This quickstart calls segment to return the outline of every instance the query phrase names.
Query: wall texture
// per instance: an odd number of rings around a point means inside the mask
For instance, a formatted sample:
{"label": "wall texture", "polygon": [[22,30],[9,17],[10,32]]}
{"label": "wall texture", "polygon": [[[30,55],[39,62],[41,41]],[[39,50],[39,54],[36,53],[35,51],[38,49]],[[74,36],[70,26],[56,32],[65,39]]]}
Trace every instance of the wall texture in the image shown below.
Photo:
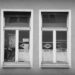
{"label": "wall texture", "polygon": [[[17,69],[1,69],[0,71],[0,75],[26,75],[24,74],[29,75],[37,75],[35,74],[40,75],[74,75],[75,73],[75,56],[74,58],[75,54],[75,49],[74,51],[75,47],[75,32],[74,34],[75,28],[75,2],[72,0],[68,1],[70,0],[59,1],[61,0],[52,0],[54,1],[50,0],[52,1],[48,0],[27,0],[29,1],[25,0],[27,1],[23,0],[22,1],[20,0],[21,1],[17,0],[2,0],[4,1],[0,1],[0,10],[3,9],[32,9],[34,10],[34,14],[33,27],[33,32],[34,30],[33,35],[33,57],[34,55],[33,62],[33,68],[31,69],[19,69],[21,68]],[[71,9],[72,11],[72,23],[71,21],[72,28],[72,32],[71,32],[72,34],[71,38],[72,38],[71,42],[72,48],[71,47],[72,55],[71,54],[72,58],[71,56],[72,62],[72,68],[70,69],[40,69],[39,66],[39,9]],[[1,20],[0,18],[0,22],[1,24]],[[0,24],[0,28],[1,30],[1,26]],[[1,31],[0,29],[0,33],[1,35]],[[1,47],[0,45],[0,49],[1,51]],[[1,17],[1,13],[0,15]],[[0,43],[1,45],[1,41]]]}

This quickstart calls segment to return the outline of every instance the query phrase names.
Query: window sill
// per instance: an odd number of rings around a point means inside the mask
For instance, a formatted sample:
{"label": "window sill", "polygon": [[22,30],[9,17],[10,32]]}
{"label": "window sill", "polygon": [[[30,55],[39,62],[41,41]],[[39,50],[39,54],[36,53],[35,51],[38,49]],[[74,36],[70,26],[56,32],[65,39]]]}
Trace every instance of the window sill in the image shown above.
{"label": "window sill", "polygon": [[41,64],[41,68],[44,69],[48,68],[46,69],[51,68],[57,69],[55,68],[60,69],[69,69],[70,68],[69,64]]}
{"label": "window sill", "polygon": [[31,68],[31,67],[30,63],[20,63],[22,62],[17,63],[13,63],[9,62],[10,63],[5,63],[3,64],[3,68]]}

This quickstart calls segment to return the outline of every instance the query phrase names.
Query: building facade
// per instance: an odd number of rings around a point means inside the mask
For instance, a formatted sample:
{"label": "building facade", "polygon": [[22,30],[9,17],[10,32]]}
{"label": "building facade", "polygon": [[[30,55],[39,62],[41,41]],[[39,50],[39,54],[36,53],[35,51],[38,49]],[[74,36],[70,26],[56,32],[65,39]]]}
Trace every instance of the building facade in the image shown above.
{"label": "building facade", "polygon": [[74,23],[75,23],[74,19],[74,15],[75,9],[74,10],[75,4],[74,6],[75,2],[74,0],[62,0],[40,0],[21,0],[23,1],[17,0],[2,0],[4,1],[0,1],[0,33],[1,37],[0,41],[0,70],[1,68],[0,73],[2,75],[13,75],[17,74],[22,75],[26,74],[31,75],[29,74],[36,75],[34,74],[43,75],[66,75],[66,74],[70,75],[74,75],[75,73],[75,59],[74,57],[75,53],[74,48],[75,50],[74,41],[75,34],[74,31]]}

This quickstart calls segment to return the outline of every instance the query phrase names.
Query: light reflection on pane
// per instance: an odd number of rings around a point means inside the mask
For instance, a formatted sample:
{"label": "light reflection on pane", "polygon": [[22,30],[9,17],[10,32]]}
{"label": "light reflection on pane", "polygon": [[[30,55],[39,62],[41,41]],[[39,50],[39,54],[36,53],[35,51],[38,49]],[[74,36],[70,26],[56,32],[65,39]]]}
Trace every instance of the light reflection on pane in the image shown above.
{"label": "light reflection on pane", "polygon": [[15,31],[9,30],[5,30],[5,37],[4,38],[5,40],[4,45],[5,43],[4,48],[4,62],[14,62],[15,60]]}
{"label": "light reflection on pane", "polygon": [[57,63],[67,63],[67,31],[57,31],[56,34],[56,50],[57,48],[56,55],[56,59]]}
{"label": "light reflection on pane", "polygon": [[67,27],[67,18],[68,12],[42,12],[42,23],[43,27]]}
{"label": "light reflection on pane", "polygon": [[51,31],[43,31],[42,34],[42,63],[47,64],[48,63],[52,63],[53,61],[53,32]]}
{"label": "light reflection on pane", "polygon": [[19,50],[18,61],[21,62],[29,62],[29,31],[19,31]]}
{"label": "light reflection on pane", "polygon": [[6,11],[8,12],[4,12],[5,23],[5,27],[29,27],[30,20],[31,14],[30,12],[10,12]]}

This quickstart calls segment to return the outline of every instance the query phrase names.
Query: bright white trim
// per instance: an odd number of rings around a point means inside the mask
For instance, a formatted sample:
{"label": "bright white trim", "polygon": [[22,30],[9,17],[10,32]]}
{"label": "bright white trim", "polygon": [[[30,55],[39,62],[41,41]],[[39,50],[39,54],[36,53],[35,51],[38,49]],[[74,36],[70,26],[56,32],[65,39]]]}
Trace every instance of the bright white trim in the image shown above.
{"label": "bright white trim", "polygon": [[18,45],[19,47],[18,43],[19,45],[19,32],[20,31],[16,30],[15,41],[16,41],[15,44],[15,62],[18,62],[18,56],[19,50]]}
{"label": "bright white trim", "polygon": [[30,26],[31,30],[30,28],[30,53],[29,51],[30,55],[30,59],[31,67],[33,67],[33,11],[31,11],[31,15]]}
{"label": "bright white trim", "polygon": [[40,10],[39,12],[39,67],[41,67],[42,55],[42,37],[41,39],[42,35],[42,30],[41,32],[42,25],[41,12]]}
{"label": "bright white trim", "polygon": [[4,30],[30,30],[30,28],[28,27],[4,27]]}
{"label": "bright white trim", "polygon": [[56,30],[61,31],[64,30],[62,31],[67,31],[67,28],[42,28],[42,31],[51,31]]}
{"label": "bright white trim", "polygon": [[68,55],[68,61],[70,69],[71,67],[71,11],[70,9],[68,16],[68,28],[67,39],[68,43],[67,41],[68,48],[67,49],[68,53],[67,51]]}
{"label": "bright white trim", "polygon": [[[29,51],[30,55],[30,61],[31,65],[30,63],[31,67],[33,67],[33,10],[31,9],[1,9],[1,69],[3,66],[4,59],[3,61],[4,57],[4,41],[3,43],[4,39],[4,34],[3,30],[16,30],[16,39],[18,39],[18,35],[17,37],[18,33],[18,30],[25,30],[30,30],[30,53]],[[12,11],[16,12],[14,11],[21,12],[31,12],[31,16],[30,25],[31,27],[30,28],[24,27],[26,28],[21,27],[21,29],[19,27],[17,28],[16,28],[12,27],[14,28],[7,27],[3,28],[4,26],[4,17],[3,12],[5,11]],[[18,45],[16,48],[17,52],[18,50]],[[19,41],[17,40],[16,40],[17,42]],[[18,59],[15,60],[18,61]],[[17,44],[16,43],[16,45],[17,45]],[[17,55],[17,57],[18,57],[18,56]]]}
{"label": "bright white trim", "polygon": [[56,63],[56,31],[54,29],[53,34],[53,63]]}
{"label": "bright white trim", "polygon": [[3,68],[8,68],[6,67],[13,68],[17,67],[18,69],[18,67],[23,68],[30,68],[32,66],[28,63],[26,64],[23,62],[17,62],[19,63],[11,62],[13,63],[9,62],[8,63],[6,62],[5,61]]}
{"label": "bright white trim", "polygon": [[[69,65],[68,63],[70,69],[71,65],[71,10],[69,9],[52,9],[54,10],[46,9],[42,9],[44,10],[40,9],[39,12],[39,67],[43,67],[41,65],[42,60],[41,62],[42,58],[42,44],[41,46],[42,42],[42,36],[41,32],[44,31],[49,31],[53,30],[55,32],[53,34],[56,38],[56,34],[55,31],[67,31],[68,35],[67,36],[67,42],[68,40],[67,44],[68,48],[67,49],[68,53],[67,51],[68,61]],[[68,12],[68,17],[69,15],[68,19],[67,23],[68,23],[66,28],[59,28],[61,29],[57,28],[51,28],[53,27],[49,28],[42,28],[42,23],[41,19],[42,21],[41,16],[41,12]],[[56,59],[55,52],[52,52],[54,53],[54,56]],[[54,48],[56,52],[55,46],[57,45],[54,45]],[[53,59],[55,63],[55,61],[57,60]],[[54,37],[53,39],[56,41]],[[58,66],[57,65],[57,67],[58,67]]]}
{"label": "bright white trim", "polygon": [[7,11],[12,11],[23,12],[32,12],[34,10],[32,9],[1,9],[2,12]]}
{"label": "bright white trim", "polygon": [[69,67],[69,65],[67,64],[46,64],[42,65],[42,68],[57,68],[68,69]]}
{"label": "bright white trim", "polygon": [[0,68],[2,68],[4,60],[4,33],[3,28],[4,24],[3,11],[1,11],[1,62],[0,66],[2,66]]}
{"label": "bright white trim", "polygon": [[41,9],[38,11],[43,12],[70,12],[72,10],[68,9],[50,9],[52,10],[48,9]]}

